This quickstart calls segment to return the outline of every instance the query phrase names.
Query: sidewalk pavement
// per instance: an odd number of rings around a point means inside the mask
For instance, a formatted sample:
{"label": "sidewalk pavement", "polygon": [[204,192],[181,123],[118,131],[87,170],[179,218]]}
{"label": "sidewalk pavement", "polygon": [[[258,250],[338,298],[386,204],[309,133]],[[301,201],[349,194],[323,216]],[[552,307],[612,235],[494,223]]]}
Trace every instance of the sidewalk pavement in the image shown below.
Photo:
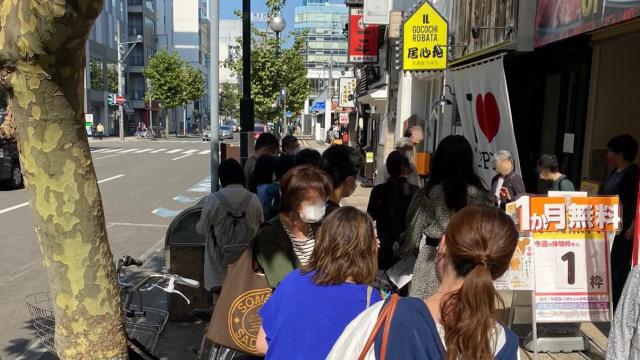
{"label": "sidewalk pavement", "polygon": [[[205,325],[201,322],[169,322],[159,340],[156,350],[156,354],[163,359],[195,359],[195,353],[189,349],[199,349]],[[568,353],[538,354],[537,360],[555,359],[604,359],[607,345],[608,324],[602,324],[582,323],[580,329],[588,344],[588,350],[580,353]],[[353,206],[366,212],[368,201],[372,188],[365,188],[359,185],[350,197],[343,199],[342,206]],[[530,315],[530,304],[518,307],[515,318],[530,323],[523,325],[514,325],[512,328],[521,339],[521,346],[523,340],[532,329]],[[505,305],[505,310],[498,310],[498,319],[505,324],[512,302],[514,292],[501,292]],[[521,347],[520,354],[522,359],[534,359],[534,355]],[[327,146],[315,144],[311,146],[322,152]]]}

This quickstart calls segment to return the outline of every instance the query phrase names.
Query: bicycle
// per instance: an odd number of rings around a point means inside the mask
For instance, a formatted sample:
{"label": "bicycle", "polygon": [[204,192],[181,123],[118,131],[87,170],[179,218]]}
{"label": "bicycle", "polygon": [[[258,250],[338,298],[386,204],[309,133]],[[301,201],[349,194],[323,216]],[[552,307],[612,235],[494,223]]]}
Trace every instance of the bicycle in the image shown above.
{"label": "bicycle", "polygon": [[[127,333],[129,350],[129,359],[141,359],[150,360],[157,359],[153,354],[159,336],[167,322],[169,313],[159,309],[144,307],[142,293],[156,288],[168,293],[179,295],[189,303],[189,299],[179,291],[175,289],[175,285],[179,284],[195,288],[201,286],[198,281],[182,277],[176,274],[160,273],[151,273],[135,284],[126,280],[125,268],[132,266],[142,266],[142,262],[130,256],[123,256],[116,262],[116,279],[119,286],[123,309],[125,329]],[[49,292],[41,292],[27,296],[26,300],[36,335],[40,340],[43,346],[52,353],[56,354],[54,343],[55,331],[55,317]],[[137,304],[132,304],[134,299],[137,294],[141,297]]]}

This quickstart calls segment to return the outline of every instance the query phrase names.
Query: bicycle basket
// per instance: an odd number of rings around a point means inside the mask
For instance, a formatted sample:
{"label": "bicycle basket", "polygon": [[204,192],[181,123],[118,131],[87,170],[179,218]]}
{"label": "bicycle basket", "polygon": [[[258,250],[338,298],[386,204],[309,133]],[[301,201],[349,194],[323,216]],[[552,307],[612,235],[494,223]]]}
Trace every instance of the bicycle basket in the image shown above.
{"label": "bicycle basket", "polygon": [[[124,325],[129,337],[135,339],[149,351],[153,352],[157,343],[159,336],[163,330],[168,320],[169,314],[167,311],[146,307],[144,309],[145,315],[128,318],[125,318]],[[136,311],[136,306],[132,306],[131,309]]]}
{"label": "bicycle basket", "polygon": [[55,330],[55,317],[49,292],[40,292],[26,296],[26,303],[31,317],[32,323],[36,336],[41,342],[43,346],[51,352],[56,353],[54,344]]}

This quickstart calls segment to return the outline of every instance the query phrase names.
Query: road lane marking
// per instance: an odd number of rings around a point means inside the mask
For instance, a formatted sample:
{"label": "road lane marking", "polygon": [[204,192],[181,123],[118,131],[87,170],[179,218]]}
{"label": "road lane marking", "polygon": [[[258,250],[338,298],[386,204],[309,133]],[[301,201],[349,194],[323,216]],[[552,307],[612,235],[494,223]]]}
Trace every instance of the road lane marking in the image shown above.
{"label": "road lane marking", "polygon": [[124,174],[120,174],[109,178],[98,181],[98,185],[99,184],[120,178],[125,176]]}
{"label": "road lane marking", "polygon": [[175,197],[174,196],[173,200],[185,204],[193,203],[199,200],[198,198],[191,198],[180,195],[179,195]]}
{"label": "road lane marking", "polygon": [[172,160],[179,160],[187,157],[191,155],[192,154],[188,154],[181,156],[171,159]]}
{"label": "road lane marking", "polygon": [[146,148],[148,149],[144,149],[137,151],[136,151],[133,153],[140,154],[138,153],[143,153],[153,150],[150,148]]}
{"label": "road lane marking", "polygon": [[[25,202],[20,204],[11,207],[0,210],[0,214],[2,214],[21,208],[29,205],[29,202]],[[99,184],[120,178],[126,176],[122,174],[121,174],[109,178],[98,181],[98,185]]]}
{"label": "road lane marking", "polygon": [[94,160],[104,159],[113,157],[123,155],[121,154],[112,154],[114,155],[110,155],[97,158]]}
{"label": "road lane marking", "polygon": [[193,150],[188,150],[183,152],[183,154],[192,154],[198,151],[199,150],[191,149]]}
{"label": "road lane marking", "polygon": [[153,215],[154,214],[164,218],[173,217],[177,216],[182,210],[171,210],[164,208],[157,208],[152,211]]}
{"label": "road lane marking", "polygon": [[11,207],[0,210],[0,214],[6,213],[10,211],[18,209],[29,205],[29,202],[25,202]]}
{"label": "road lane marking", "polygon": [[205,150],[198,153],[200,155],[205,155],[211,153],[211,150]]}
{"label": "road lane marking", "polygon": [[159,149],[149,152],[155,154],[168,149],[162,148],[160,148],[162,149]]}
{"label": "road lane marking", "polygon": [[102,152],[103,154],[116,152],[122,149],[120,148],[116,148],[114,149],[110,149],[103,152]]}
{"label": "road lane marking", "polygon": [[117,222],[116,222],[114,223],[109,223],[109,226],[127,226],[146,227],[150,227],[167,228],[168,226],[169,225],[155,224],[133,223]]}
{"label": "road lane marking", "polygon": [[103,149],[99,149],[91,150],[91,153],[98,153],[103,152],[109,150],[109,148],[101,148]]}
{"label": "road lane marking", "polygon": [[140,149],[134,148],[133,149],[129,149],[122,151],[121,151],[118,153],[123,154],[131,152],[138,150]]}
{"label": "road lane marking", "polygon": [[172,154],[182,151],[184,149],[175,149],[173,150],[168,151],[165,153]]}
{"label": "road lane marking", "polygon": [[211,178],[212,177],[208,176],[192,186],[192,187],[187,190],[187,192],[195,192],[210,193],[211,189]]}

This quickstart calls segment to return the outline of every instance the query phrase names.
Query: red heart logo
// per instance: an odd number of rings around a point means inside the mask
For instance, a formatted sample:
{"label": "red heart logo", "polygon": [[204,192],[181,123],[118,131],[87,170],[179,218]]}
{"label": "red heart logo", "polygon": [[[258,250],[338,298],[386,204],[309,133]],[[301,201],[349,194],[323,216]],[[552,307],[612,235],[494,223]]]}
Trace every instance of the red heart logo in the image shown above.
{"label": "red heart logo", "polygon": [[500,111],[495,97],[490,91],[484,95],[480,94],[476,97],[476,114],[479,126],[482,131],[490,143],[491,143],[499,131],[500,123]]}

